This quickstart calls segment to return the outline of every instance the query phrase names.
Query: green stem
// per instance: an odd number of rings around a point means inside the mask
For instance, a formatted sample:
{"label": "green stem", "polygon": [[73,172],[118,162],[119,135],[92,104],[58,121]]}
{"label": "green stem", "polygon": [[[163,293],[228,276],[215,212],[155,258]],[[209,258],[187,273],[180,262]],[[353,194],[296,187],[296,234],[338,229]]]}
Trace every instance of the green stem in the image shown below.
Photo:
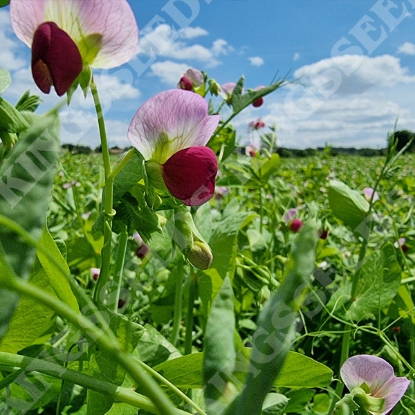
{"label": "green stem", "polygon": [[176,276],[176,284],[174,306],[174,316],[172,332],[171,337],[171,343],[176,347],[178,340],[182,317],[182,304],[183,288],[184,272],[183,261],[181,258],[178,262],[176,270],[177,275]]}
{"label": "green stem", "polygon": [[182,400],[188,404],[193,408],[201,415],[206,415],[206,413],[193,401],[179,389],[173,384],[166,379],[153,369],[144,363],[145,362],[138,361],[139,364],[146,370],[156,379],[160,381],[160,382],[164,384],[180,397]]}
{"label": "green stem", "polygon": [[161,414],[168,414],[175,415],[180,414],[169,399],[157,384],[131,357],[131,355],[123,351],[119,343],[114,337],[110,337],[92,322],[81,314],[74,311],[74,310],[47,291],[12,275],[8,275],[3,282],[3,288],[11,290],[30,297],[54,310],[58,315],[67,320],[82,331],[88,339],[96,344],[116,362],[125,369],[139,386],[142,393],[150,398]]}
{"label": "green stem", "polygon": [[124,263],[127,245],[128,237],[126,226],[125,228],[119,235],[117,254],[116,259],[114,271],[114,278],[113,283],[108,289],[108,308],[117,313],[122,281],[122,276],[124,267]]}
{"label": "green stem", "polygon": [[115,214],[113,207],[113,189],[114,177],[112,173],[107,137],[103,113],[102,106],[99,97],[97,88],[93,78],[92,78],[90,86],[94,102],[97,116],[102,152],[105,179],[104,198],[104,214],[105,218],[104,231],[104,244],[101,253],[102,263],[101,261],[100,275],[98,279],[94,294],[94,301],[97,302],[104,303],[110,273],[111,255],[112,223],[112,219]]}
{"label": "green stem", "polygon": [[136,151],[134,147],[127,152],[121,160],[114,168],[110,176],[114,179],[116,179],[115,178],[125,166],[128,162],[135,154]]}
{"label": "green stem", "polygon": [[[24,376],[25,371],[36,372],[42,373],[95,391],[104,395],[112,397],[116,401],[124,402],[153,414],[162,414],[150,400],[150,399],[131,390],[106,381],[100,380],[88,375],[69,369],[63,367],[54,363],[38,359],[4,352],[0,352],[0,360],[3,370],[8,371],[14,371],[0,382],[0,388],[6,387],[11,382],[23,374]],[[14,370],[17,367],[25,370]],[[181,413],[187,414],[185,411]]]}
{"label": "green stem", "polygon": [[186,355],[192,353],[193,323],[193,319],[194,303],[196,298],[197,286],[197,273],[190,276],[189,286],[188,303],[186,319],[186,328],[185,335],[184,354]]}

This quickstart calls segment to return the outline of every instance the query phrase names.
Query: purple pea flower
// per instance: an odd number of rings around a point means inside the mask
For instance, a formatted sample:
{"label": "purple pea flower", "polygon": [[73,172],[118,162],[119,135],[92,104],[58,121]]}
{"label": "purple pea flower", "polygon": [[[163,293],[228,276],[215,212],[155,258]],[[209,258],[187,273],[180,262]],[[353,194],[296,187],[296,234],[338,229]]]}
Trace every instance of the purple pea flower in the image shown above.
{"label": "purple pea flower", "polygon": [[32,72],[35,83],[45,93],[49,93],[53,85],[59,97],[66,93],[79,75],[90,66],[98,68],[112,68],[127,62],[135,55],[138,41],[138,28],[132,11],[127,0],[58,0],[11,0],[10,7],[11,22],[17,37],[32,48]]}
{"label": "purple pea flower", "polygon": [[[396,377],[392,366],[387,362],[381,358],[369,355],[357,355],[346,360],[340,370],[341,377],[344,383],[351,393],[356,392],[355,395],[361,398],[364,391],[369,399],[360,399],[359,404],[363,402],[363,405],[371,401],[380,406],[377,410],[369,407],[364,408],[371,414],[376,415],[385,415],[389,414],[405,393],[410,383],[408,379],[404,377]],[[377,398],[374,400],[369,398]]]}
{"label": "purple pea flower", "polygon": [[208,107],[206,101],[199,95],[185,90],[175,89],[162,92],[154,96],[147,101],[138,109],[131,122],[128,133],[128,138],[133,146],[140,152],[146,161],[147,173],[154,186],[168,191],[188,206],[198,206],[208,201],[214,194],[216,176],[218,168],[215,153],[206,145],[219,123],[219,115],[208,116]]}

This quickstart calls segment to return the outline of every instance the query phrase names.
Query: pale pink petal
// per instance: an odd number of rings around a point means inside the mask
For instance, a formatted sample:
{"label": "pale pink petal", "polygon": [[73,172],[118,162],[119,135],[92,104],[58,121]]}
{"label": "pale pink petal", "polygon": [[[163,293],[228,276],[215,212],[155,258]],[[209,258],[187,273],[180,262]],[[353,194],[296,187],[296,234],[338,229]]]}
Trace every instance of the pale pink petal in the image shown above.
{"label": "pale pink petal", "polygon": [[375,193],[373,188],[364,188],[363,191],[365,197],[369,202],[372,197],[373,192],[374,193],[373,198],[373,202],[377,202],[375,201],[379,200],[379,195],[376,191]]}
{"label": "pale pink petal", "polygon": [[209,140],[219,123],[219,116],[208,116],[208,109],[206,101],[199,95],[189,91],[175,89],[162,92],[154,96],[147,101],[138,109],[131,122],[128,133],[128,138],[133,146],[141,153],[146,160],[153,159],[163,164],[175,153],[180,150],[194,146],[204,146]]}
{"label": "pale pink petal", "polygon": [[392,366],[387,362],[379,357],[368,355],[358,355],[350,358],[345,361],[341,368],[340,373],[344,383],[350,392],[354,387],[360,387],[364,382],[369,387],[372,395],[376,394],[378,390],[394,376],[394,371]]}
{"label": "pale pink petal", "polygon": [[204,82],[205,81],[204,76],[202,72],[196,69],[191,68],[186,71],[185,76],[187,76],[191,81],[194,87],[200,87]]}
{"label": "pale pink petal", "polygon": [[[84,62],[100,68],[110,68],[118,66],[130,60],[136,53],[138,41],[138,28],[131,8],[126,0],[67,0],[63,1],[51,0],[11,0],[11,19],[13,28],[18,37],[30,46],[37,27],[42,23],[48,21],[55,23],[71,37],[78,46]],[[96,48],[97,54],[90,50]]]}
{"label": "pale pink petal", "polygon": [[382,413],[379,415],[386,415],[400,400],[405,393],[410,383],[408,379],[404,377],[394,377],[392,378],[378,390],[376,394],[372,394],[372,396],[381,398],[383,397],[386,399],[385,406]]}

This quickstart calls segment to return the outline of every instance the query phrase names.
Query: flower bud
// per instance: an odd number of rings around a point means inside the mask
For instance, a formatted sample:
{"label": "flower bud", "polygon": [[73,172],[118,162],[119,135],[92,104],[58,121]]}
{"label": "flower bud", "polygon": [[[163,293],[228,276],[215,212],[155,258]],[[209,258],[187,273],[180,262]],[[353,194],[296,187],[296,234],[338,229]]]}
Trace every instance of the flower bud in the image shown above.
{"label": "flower bud", "polygon": [[303,224],[301,220],[299,219],[293,219],[290,224],[289,226],[291,230],[295,233],[297,233],[299,231]]}
{"label": "flower bud", "polygon": [[260,98],[259,98],[252,103],[252,106],[256,108],[262,106],[263,102],[264,101],[262,97]]}
{"label": "flower bud", "polygon": [[202,270],[205,270],[209,268],[211,264],[213,259],[213,255],[211,250],[209,246],[206,242],[200,241],[195,241],[187,257],[187,258],[192,265]]}

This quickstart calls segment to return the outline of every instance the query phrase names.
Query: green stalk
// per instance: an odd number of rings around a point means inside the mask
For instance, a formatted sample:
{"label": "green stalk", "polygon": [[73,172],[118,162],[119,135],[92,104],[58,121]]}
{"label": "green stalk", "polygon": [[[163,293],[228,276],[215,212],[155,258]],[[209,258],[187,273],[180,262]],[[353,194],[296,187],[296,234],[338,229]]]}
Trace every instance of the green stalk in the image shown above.
{"label": "green stalk", "polygon": [[113,311],[117,313],[122,281],[122,275],[124,267],[124,263],[127,245],[128,237],[126,226],[125,228],[119,235],[118,246],[115,266],[114,271],[114,278],[113,283],[108,289],[108,308]]}
{"label": "green stalk", "polygon": [[186,355],[192,353],[192,347],[193,317],[194,303],[196,298],[197,286],[197,273],[190,276],[189,286],[188,301],[186,320],[185,342],[184,347],[184,354]]}
{"label": "green stalk", "polygon": [[[34,358],[4,352],[0,352],[0,360],[3,370],[8,371],[12,371],[13,373],[0,381],[0,389],[7,386],[13,380],[20,376],[24,371],[20,370],[15,371],[15,368],[25,369],[25,371],[42,373],[95,391],[104,395],[112,397],[116,401],[127,403],[135,407],[142,409],[153,414],[162,414],[148,398],[135,392],[129,388],[125,388],[109,382],[97,379],[91,376],[69,369],[63,367],[54,363]],[[181,414],[187,414],[185,411]]]}
{"label": "green stalk", "polygon": [[171,343],[176,347],[178,340],[182,317],[182,304],[183,288],[184,272],[183,261],[181,258],[178,262],[176,270],[177,274],[176,281],[175,297],[174,304],[174,311],[173,326],[171,336]]}
{"label": "green stalk", "polygon": [[114,178],[112,174],[107,136],[106,131],[102,107],[99,97],[97,88],[93,78],[92,78],[90,86],[94,102],[97,116],[102,151],[104,171],[105,180],[104,197],[104,214],[105,218],[104,231],[104,244],[101,253],[102,263],[101,261],[100,275],[97,282],[94,294],[94,301],[103,303],[103,302],[109,278],[111,259],[112,220],[115,214],[113,207],[113,188]]}
{"label": "green stalk", "polygon": [[161,414],[177,415],[184,412],[179,412],[154,380],[132,359],[131,355],[123,351],[120,345],[116,339],[109,337],[98,327],[93,322],[74,310],[47,291],[12,275],[8,275],[3,284],[3,288],[20,293],[22,295],[26,295],[36,300],[54,310],[58,315],[67,320],[82,331],[88,339],[96,344],[115,361],[126,370],[139,386],[141,392],[150,398]]}

